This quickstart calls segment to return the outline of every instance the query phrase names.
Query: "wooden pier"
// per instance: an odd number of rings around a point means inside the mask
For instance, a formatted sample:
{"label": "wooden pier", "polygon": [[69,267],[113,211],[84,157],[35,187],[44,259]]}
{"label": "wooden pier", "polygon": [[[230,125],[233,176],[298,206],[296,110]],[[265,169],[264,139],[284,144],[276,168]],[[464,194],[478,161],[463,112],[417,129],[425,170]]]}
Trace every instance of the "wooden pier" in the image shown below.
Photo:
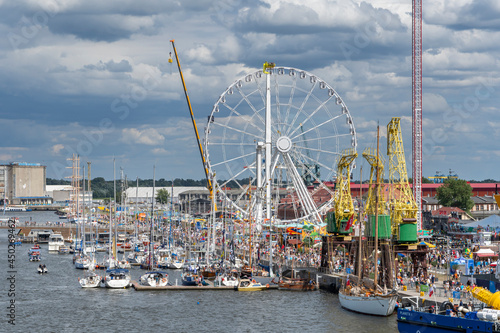
{"label": "wooden pier", "polygon": [[[172,291],[189,290],[226,290],[224,291],[231,290],[233,291],[238,290],[234,287],[224,286],[215,286],[210,281],[208,286],[194,286],[174,285],[154,287],[141,285],[136,281],[132,281],[131,283],[133,287],[136,291],[146,291],[159,290],[163,291],[168,290]],[[278,285],[270,285],[268,289],[278,289]]]}

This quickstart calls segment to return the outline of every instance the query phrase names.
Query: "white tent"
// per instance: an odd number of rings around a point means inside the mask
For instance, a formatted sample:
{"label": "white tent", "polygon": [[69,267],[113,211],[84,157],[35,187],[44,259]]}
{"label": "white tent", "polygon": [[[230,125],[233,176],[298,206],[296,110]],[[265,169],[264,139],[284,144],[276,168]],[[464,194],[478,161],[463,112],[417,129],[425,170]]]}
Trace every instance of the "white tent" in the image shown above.
{"label": "white tent", "polygon": [[481,228],[485,228],[485,230],[488,226],[490,230],[494,230],[498,228],[500,228],[500,216],[498,215],[492,215],[482,220],[466,224],[464,224],[464,227],[469,227],[476,228],[480,226]]}

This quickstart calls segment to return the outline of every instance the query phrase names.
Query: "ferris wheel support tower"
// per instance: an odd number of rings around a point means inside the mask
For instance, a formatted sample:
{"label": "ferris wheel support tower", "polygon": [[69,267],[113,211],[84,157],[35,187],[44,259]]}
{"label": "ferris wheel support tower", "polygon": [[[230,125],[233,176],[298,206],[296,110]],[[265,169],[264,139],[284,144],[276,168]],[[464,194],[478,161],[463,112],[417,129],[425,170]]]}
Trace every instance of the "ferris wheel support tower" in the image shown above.
{"label": "ferris wheel support tower", "polygon": [[412,36],[412,121],[412,151],[413,157],[412,161],[413,191],[415,200],[417,204],[417,230],[422,230],[422,215],[421,211],[422,207],[422,122],[422,0],[413,0],[412,21],[413,25]]}

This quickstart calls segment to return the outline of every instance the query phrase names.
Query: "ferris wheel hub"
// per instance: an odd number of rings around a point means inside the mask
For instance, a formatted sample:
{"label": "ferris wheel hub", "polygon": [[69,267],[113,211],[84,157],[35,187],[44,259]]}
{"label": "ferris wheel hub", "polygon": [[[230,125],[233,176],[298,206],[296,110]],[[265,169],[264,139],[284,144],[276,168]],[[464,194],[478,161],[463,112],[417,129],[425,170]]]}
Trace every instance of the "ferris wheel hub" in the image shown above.
{"label": "ferris wheel hub", "polygon": [[285,153],[291,150],[292,146],[292,142],[290,138],[286,136],[282,136],[278,138],[276,144],[277,148],[281,153]]}

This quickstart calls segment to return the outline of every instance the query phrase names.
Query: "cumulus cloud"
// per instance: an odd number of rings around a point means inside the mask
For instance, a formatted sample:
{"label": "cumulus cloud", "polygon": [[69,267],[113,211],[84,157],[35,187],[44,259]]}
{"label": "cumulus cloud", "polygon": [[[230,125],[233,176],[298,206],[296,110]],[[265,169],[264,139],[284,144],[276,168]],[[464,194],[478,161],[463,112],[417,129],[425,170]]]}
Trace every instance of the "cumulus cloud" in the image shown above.
{"label": "cumulus cloud", "polygon": [[[184,158],[196,166],[199,158],[176,64],[166,62],[171,49],[168,40],[175,38],[185,80],[201,136],[213,105],[221,93],[238,78],[260,69],[265,61],[309,71],[331,84],[349,107],[358,135],[358,147],[362,149],[372,143],[377,121],[383,126],[394,116],[411,119],[411,2],[316,0],[305,2],[301,0],[215,1],[134,0],[46,1],[19,0],[0,2],[0,34],[8,37],[0,40],[0,126],[5,129],[1,135],[2,141],[28,148],[24,151],[4,154],[26,159],[29,155],[42,161],[49,155],[63,165],[68,154],[81,151],[91,159],[104,164],[109,162],[111,150],[138,173],[143,172],[131,162],[137,157],[152,164],[169,156],[180,156],[171,165],[181,178],[187,171],[203,177],[201,167],[187,167]],[[481,136],[486,120],[496,124],[500,105],[497,95],[500,73],[499,21],[500,5],[496,0],[472,1],[429,0],[424,4],[423,50],[423,90],[424,140],[430,140],[435,149],[425,156],[424,172],[434,172],[445,161],[461,167],[458,174],[471,175],[474,169],[460,162],[464,151],[476,151],[475,144],[487,145],[500,140],[499,133],[492,124],[489,139]],[[411,126],[405,121],[404,140],[408,151],[411,146]],[[103,139],[94,144],[84,133],[102,133]],[[8,36],[18,38],[16,46]]]}
{"label": "cumulus cloud", "polygon": [[62,144],[57,144],[52,146],[51,153],[54,155],[59,155],[61,151],[64,147],[64,145]]}
{"label": "cumulus cloud", "polygon": [[165,139],[165,137],[159,133],[156,129],[152,128],[137,129],[135,128],[126,128],[122,130],[122,142],[130,144],[158,145],[162,144]]}
{"label": "cumulus cloud", "polygon": [[103,63],[101,60],[98,64],[94,65],[90,64],[89,65],[85,65],[84,68],[90,70],[97,70],[102,71],[106,70],[112,72],[131,72],[132,70],[132,66],[127,60],[123,59],[119,62],[116,62],[112,60],[108,61],[109,62]]}

